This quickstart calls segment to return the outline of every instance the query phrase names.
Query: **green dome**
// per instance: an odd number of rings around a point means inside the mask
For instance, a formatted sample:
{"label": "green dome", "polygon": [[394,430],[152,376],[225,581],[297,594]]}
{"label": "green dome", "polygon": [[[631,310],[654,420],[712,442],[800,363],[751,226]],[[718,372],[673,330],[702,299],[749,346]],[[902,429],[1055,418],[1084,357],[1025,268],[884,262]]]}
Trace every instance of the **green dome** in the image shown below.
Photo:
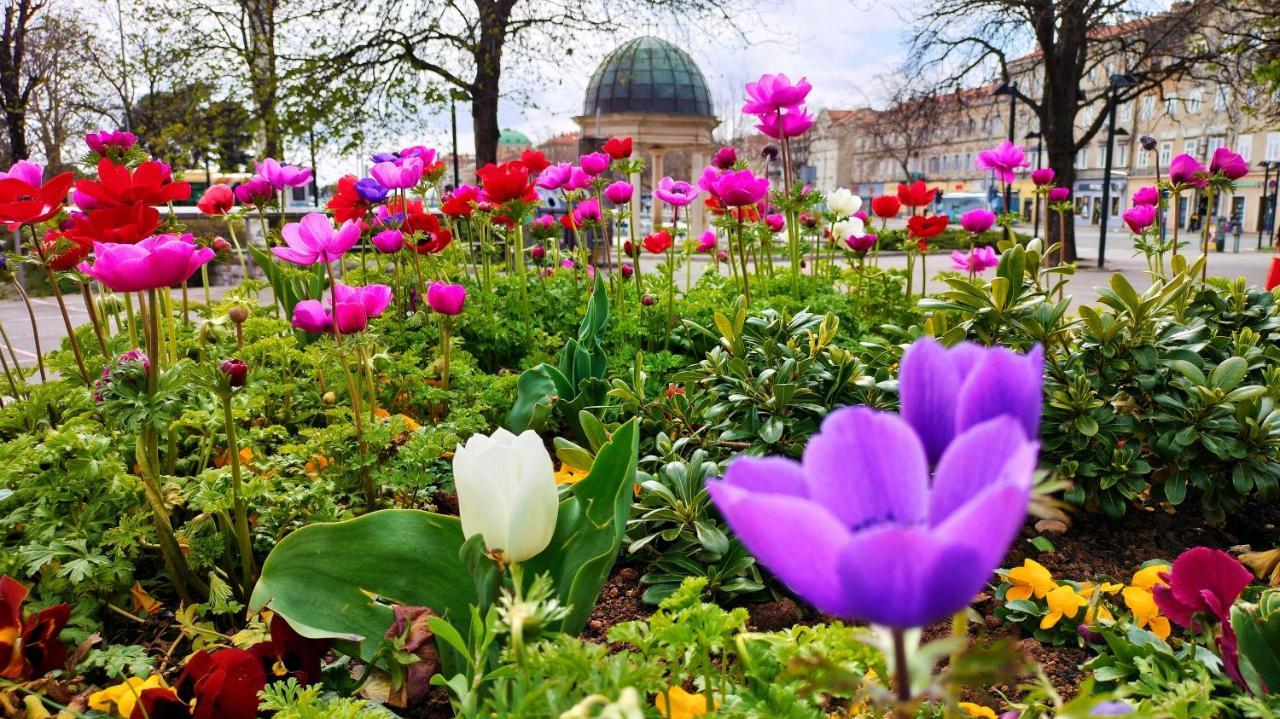
{"label": "green dome", "polygon": [[648,36],[627,41],[610,53],[595,71],[586,90],[583,114],[589,117],[598,114],[625,113],[675,114],[701,116],[714,116],[706,80],[690,56],[678,47],[662,39]]}
{"label": "green dome", "polygon": [[501,130],[498,142],[501,145],[532,145],[531,140],[524,134],[517,130],[507,128]]}

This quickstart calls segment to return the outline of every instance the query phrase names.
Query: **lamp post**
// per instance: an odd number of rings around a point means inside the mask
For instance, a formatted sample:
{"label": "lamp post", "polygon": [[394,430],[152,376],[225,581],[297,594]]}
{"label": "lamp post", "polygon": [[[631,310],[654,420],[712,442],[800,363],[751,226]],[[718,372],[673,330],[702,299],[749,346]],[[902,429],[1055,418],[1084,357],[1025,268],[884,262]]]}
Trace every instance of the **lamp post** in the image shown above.
{"label": "lamp post", "polygon": [[[1116,123],[1116,107],[1119,88],[1136,86],[1137,80],[1132,75],[1124,74],[1112,74],[1110,78],[1110,99],[1108,111],[1108,131],[1106,144],[1104,168],[1102,203],[1100,215],[1100,229],[1098,259],[1098,267],[1102,268],[1104,264],[1106,243],[1106,238],[1109,216],[1109,205],[1114,141],[1117,134]],[[1124,131],[1125,136],[1129,133]]]}
{"label": "lamp post", "polygon": [[[1008,125],[1008,139],[1010,143],[1014,142],[1016,119],[1016,97],[1017,88],[1016,83],[1004,82],[993,92],[994,96],[1008,95],[1010,99],[1010,111]],[[1003,202],[1003,212],[1007,213],[1011,211],[1011,183],[1005,183]]]}
{"label": "lamp post", "polygon": [[453,184],[455,189],[459,186],[460,182],[459,162],[458,153],[457,125],[456,102],[458,98],[456,91],[451,91],[450,96],[451,129],[452,147],[453,159],[452,157]]}
{"label": "lamp post", "polygon": [[[1261,189],[1261,195],[1258,220],[1258,234],[1257,249],[1261,251],[1263,237],[1269,228],[1267,223],[1271,202],[1269,196],[1269,191],[1270,171],[1274,163],[1265,160],[1258,163],[1258,166],[1264,168],[1264,178]],[[1280,165],[1276,166],[1280,169]]]}
{"label": "lamp post", "polygon": [[[1042,134],[1038,131],[1030,131],[1023,138],[1027,140],[1036,139],[1036,162],[1035,169],[1040,170],[1042,166]],[[1039,220],[1040,204],[1041,195],[1037,191],[1034,195],[1033,216],[1033,223],[1032,227],[1037,229],[1033,230],[1033,235],[1037,232],[1040,226]]]}

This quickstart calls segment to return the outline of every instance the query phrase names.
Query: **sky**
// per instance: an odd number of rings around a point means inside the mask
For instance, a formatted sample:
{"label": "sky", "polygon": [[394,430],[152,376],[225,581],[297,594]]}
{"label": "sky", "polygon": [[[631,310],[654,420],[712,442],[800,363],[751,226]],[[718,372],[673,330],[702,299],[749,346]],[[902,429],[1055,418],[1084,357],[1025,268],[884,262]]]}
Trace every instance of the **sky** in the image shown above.
{"label": "sky", "polygon": [[[654,24],[601,38],[586,38],[573,54],[537,74],[536,83],[522,79],[510,68],[504,68],[504,90],[518,90],[525,97],[509,97],[500,102],[499,126],[523,131],[535,144],[557,134],[577,129],[571,118],[581,112],[583,95],[593,70],[612,48],[635,36],[654,35],[673,42],[689,52],[706,77],[718,112],[724,117],[736,112],[743,96],[742,85],[764,73],[786,73],[790,78],[807,77],[813,86],[808,102],[811,109],[857,107],[876,99],[874,77],[890,71],[903,60],[906,22],[889,4],[872,0],[786,0],[760,4],[749,24],[742,22],[748,41],[734,34]],[[449,115],[447,111],[425,118],[421,130],[404,138],[405,143],[422,142],[449,151]],[[362,171],[362,159],[355,154],[320,162],[320,181],[331,181],[343,173]],[[459,153],[469,154],[474,146],[469,107],[463,104],[458,106]]]}

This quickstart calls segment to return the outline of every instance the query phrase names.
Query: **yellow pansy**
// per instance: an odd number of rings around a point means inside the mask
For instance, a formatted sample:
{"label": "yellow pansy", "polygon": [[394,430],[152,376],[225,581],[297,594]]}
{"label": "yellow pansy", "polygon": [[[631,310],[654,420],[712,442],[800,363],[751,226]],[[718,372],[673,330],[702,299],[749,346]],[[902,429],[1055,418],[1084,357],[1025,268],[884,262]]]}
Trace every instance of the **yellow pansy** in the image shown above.
{"label": "yellow pansy", "polygon": [[1088,605],[1088,600],[1078,594],[1074,588],[1068,585],[1062,585],[1049,592],[1046,596],[1049,612],[1041,619],[1040,629],[1049,629],[1056,625],[1063,616],[1074,618],[1081,607]]}
{"label": "yellow pansy", "polygon": [[555,472],[554,476],[556,484],[574,484],[586,478],[588,474],[587,470],[582,470],[567,464],[562,464],[561,469]]}
{"label": "yellow pansy", "polygon": [[1005,598],[1010,601],[1027,599],[1034,595],[1037,598],[1043,598],[1057,586],[1048,570],[1036,561],[1029,559],[1025,559],[1022,567],[1014,568],[1007,573],[1007,579],[1012,586],[1006,591]]}
{"label": "yellow pansy", "polygon": [[1100,604],[1095,607],[1091,605],[1086,612],[1084,623],[1091,624],[1096,620],[1100,620],[1109,622],[1114,621],[1114,616],[1107,606]]}
{"label": "yellow pansy", "polygon": [[1145,589],[1139,586],[1132,586],[1124,588],[1122,595],[1125,603],[1132,613],[1135,623],[1140,628],[1147,628],[1163,640],[1169,637],[1171,630],[1169,619],[1160,614],[1159,609],[1154,600],[1153,592],[1149,589]]}
{"label": "yellow pansy", "polygon": [[88,699],[90,709],[106,713],[124,719],[129,719],[133,712],[138,698],[144,690],[155,688],[165,688],[166,684],[161,676],[153,675],[145,680],[135,677],[130,678],[125,682],[92,694]]}
{"label": "yellow pansy", "polygon": [[997,719],[997,716],[993,709],[970,702],[960,702],[959,707],[966,712],[969,717],[975,717],[983,719]]}
{"label": "yellow pansy", "polygon": [[1086,598],[1091,598],[1095,591],[1099,590],[1104,594],[1114,595],[1120,592],[1125,586],[1119,583],[1105,582],[1099,585],[1093,582],[1082,582],[1078,590],[1080,595]]}
{"label": "yellow pansy", "polygon": [[[679,685],[671,687],[666,693],[659,693],[655,699],[655,705],[663,719],[686,719],[707,714],[710,710],[708,706],[708,701],[705,695],[687,692]],[[668,710],[667,701],[668,695],[670,699],[670,710]]]}
{"label": "yellow pansy", "polygon": [[1170,565],[1161,563],[1160,564],[1154,564],[1140,570],[1134,575],[1131,586],[1143,589],[1150,592],[1156,584],[1167,584],[1159,575],[1170,573]]}

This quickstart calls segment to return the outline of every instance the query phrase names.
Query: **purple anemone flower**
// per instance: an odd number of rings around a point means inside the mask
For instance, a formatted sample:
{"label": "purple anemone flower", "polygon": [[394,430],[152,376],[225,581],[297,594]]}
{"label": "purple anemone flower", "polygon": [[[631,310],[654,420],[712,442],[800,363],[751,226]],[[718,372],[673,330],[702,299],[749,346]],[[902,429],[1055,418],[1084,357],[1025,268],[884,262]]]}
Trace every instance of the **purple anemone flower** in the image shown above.
{"label": "purple anemone flower", "polygon": [[355,183],[355,189],[363,201],[373,204],[383,202],[389,194],[390,190],[379,183],[376,179],[371,177],[361,179]]}
{"label": "purple anemone flower", "polygon": [[[822,611],[845,619],[866,621],[899,630],[931,624],[965,608],[988,581],[1021,527],[1029,501],[1039,445],[1027,436],[1017,415],[1000,414],[955,435],[932,473],[921,436],[903,417],[862,407],[848,407],[831,413],[805,449],[802,462],[781,458],[742,458],[730,464],[724,480],[708,483],[709,492],[728,523],[747,549],[788,587]],[[997,351],[975,347],[969,358],[980,364]],[[947,410],[945,398],[925,388],[940,414]],[[1041,400],[1034,398],[1036,415]]]}

